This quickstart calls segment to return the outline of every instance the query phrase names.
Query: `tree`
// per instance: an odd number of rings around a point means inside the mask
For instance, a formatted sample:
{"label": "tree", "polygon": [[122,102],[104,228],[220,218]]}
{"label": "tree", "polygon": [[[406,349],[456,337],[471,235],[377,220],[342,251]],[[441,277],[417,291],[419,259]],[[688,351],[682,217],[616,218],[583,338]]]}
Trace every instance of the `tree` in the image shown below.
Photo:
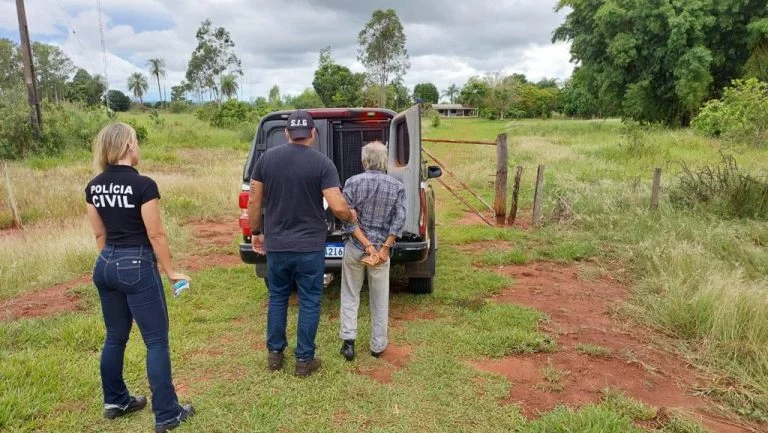
{"label": "tree", "polygon": [[270,90],[268,96],[268,103],[273,111],[278,110],[283,108],[283,102],[280,93],[280,89],[278,85],[274,85]]}
{"label": "tree", "polygon": [[160,85],[160,78],[166,78],[166,64],[164,59],[156,58],[148,59],[147,66],[149,69],[150,77],[155,77],[157,82],[158,92],[161,102],[165,102],[162,93]]}
{"label": "tree", "polygon": [[360,73],[352,73],[349,68],[336,64],[332,56],[330,47],[327,47],[320,52],[318,69],[315,71],[312,85],[315,91],[321,100],[323,105],[327,107],[357,107],[362,105],[362,92],[365,82],[365,75]]}
{"label": "tree", "polygon": [[227,97],[227,99],[232,99],[232,97],[236,96],[239,88],[236,78],[234,74],[229,74],[221,76],[220,86],[221,92],[223,96]]}
{"label": "tree", "polygon": [[359,34],[358,39],[359,44],[358,59],[366,68],[372,81],[378,85],[380,93],[379,107],[386,107],[386,88],[389,83],[402,77],[410,67],[408,54],[405,47],[406,39],[401,22],[393,9],[374,11],[370,20]]}
{"label": "tree", "polygon": [[387,104],[386,108],[399,112],[405,110],[414,104],[408,88],[403,83],[402,79],[398,79],[389,85],[387,89]]}
{"label": "tree", "polygon": [[132,92],[134,96],[134,98],[138,99],[141,104],[143,104],[143,97],[145,93],[149,88],[147,79],[144,75],[138,72],[135,72],[129,76],[127,82],[127,86],[128,90]]}
{"label": "tree", "polygon": [[535,85],[541,89],[548,88],[557,88],[558,86],[557,79],[555,78],[543,78]]}
{"label": "tree", "polygon": [[448,97],[449,101],[451,104],[455,103],[456,99],[456,98],[460,92],[460,89],[455,85],[457,84],[453,83],[442,93],[442,96],[447,97]]}
{"label": "tree", "polygon": [[84,69],[80,68],[74,75],[72,79],[67,86],[68,99],[75,101],[83,102],[88,105],[96,105],[103,102],[103,98],[106,87],[104,79],[99,74],[92,76]]}
{"label": "tree", "polygon": [[235,45],[229,32],[223,27],[213,29],[211,19],[203,21],[196,34],[198,44],[190,59],[186,73],[186,80],[201,101],[206,93],[220,102],[221,96],[219,86],[221,75],[225,73],[242,75],[241,62],[234,52]]}
{"label": "tree", "polygon": [[608,0],[602,1],[560,0],[557,10],[570,9],[565,21],[554,33],[553,41],[570,41],[573,61],[579,62],[589,86],[597,91],[598,104],[609,108],[617,101],[620,115],[643,122],[663,122],[673,125],[687,125],[704,101],[718,96],[727,84],[742,73],[745,65],[755,49],[768,33],[768,25],[761,25],[767,14],[765,1],[705,0],[676,1],[670,0]]}
{"label": "tree", "polygon": [[33,56],[40,93],[50,100],[59,101],[59,96],[64,97],[67,81],[74,70],[74,65],[70,58],[58,46],[37,42],[33,42]]}
{"label": "tree", "polygon": [[482,102],[488,93],[489,91],[489,85],[476,75],[470,78],[459,93],[458,102],[465,105],[475,108],[481,108]]}
{"label": "tree", "polygon": [[122,92],[117,90],[110,90],[107,94],[107,96],[110,108],[115,111],[122,112],[128,111],[130,109],[131,101],[129,97]]}
{"label": "tree", "polygon": [[413,92],[413,96],[416,101],[422,104],[438,104],[440,95],[436,86],[432,83],[420,83],[415,86]]}
{"label": "tree", "polygon": [[11,40],[4,38],[0,38],[0,89],[11,89],[16,85],[20,85],[23,83],[22,79],[21,56],[17,45]]}
{"label": "tree", "polygon": [[294,97],[290,96],[285,96],[285,105],[298,109],[319,108],[324,106],[322,101],[317,93],[313,89],[307,88],[300,94]]}
{"label": "tree", "polygon": [[182,80],[179,85],[171,87],[171,102],[183,101],[187,100],[186,99],[186,93],[190,91],[191,87],[186,81]]}

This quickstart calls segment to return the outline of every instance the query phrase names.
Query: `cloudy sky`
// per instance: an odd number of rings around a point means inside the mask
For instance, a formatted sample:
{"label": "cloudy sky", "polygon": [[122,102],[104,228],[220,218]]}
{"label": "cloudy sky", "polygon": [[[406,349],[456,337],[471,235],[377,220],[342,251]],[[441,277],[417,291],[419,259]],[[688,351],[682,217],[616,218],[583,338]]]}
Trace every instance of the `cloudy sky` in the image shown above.
{"label": "cloudy sky", "polygon": [[[126,76],[135,71],[146,72],[146,59],[157,57],[165,59],[168,67],[167,92],[183,78],[189,58],[196,45],[195,33],[202,20],[211,18],[215,26],[223,26],[231,32],[245,74],[240,80],[241,100],[266,95],[271,85],[278,84],[283,94],[296,94],[311,85],[319,50],[330,44],[337,62],[357,71],[365,70],[356,59],[357,35],[376,8],[394,8],[405,28],[411,67],[404,81],[411,88],[419,82],[434,82],[441,91],[453,82],[460,86],[471,76],[489,71],[520,72],[535,80],[544,77],[567,78],[572,71],[567,45],[550,43],[551,34],[565,16],[554,12],[556,0],[392,0],[385,1],[326,0],[102,0],[108,76],[111,88],[125,90]],[[94,73],[104,74],[99,34],[99,24],[96,0],[25,0],[31,39],[60,45],[76,64]],[[14,0],[0,0],[0,36],[19,41],[18,26]],[[157,100],[156,84],[145,99]]]}

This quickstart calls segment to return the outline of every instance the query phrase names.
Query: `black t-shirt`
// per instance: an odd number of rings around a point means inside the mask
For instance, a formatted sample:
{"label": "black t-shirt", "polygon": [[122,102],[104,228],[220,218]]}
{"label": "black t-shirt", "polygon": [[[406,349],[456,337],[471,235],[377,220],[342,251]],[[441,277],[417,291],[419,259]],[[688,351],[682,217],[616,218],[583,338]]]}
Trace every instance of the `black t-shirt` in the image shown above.
{"label": "black t-shirt", "polygon": [[121,165],[110,165],[104,171],[89,182],[86,188],[86,202],[96,207],[106,229],[106,244],[111,245],[133,246],[140,245],[151,245],[147,233],[141,213],[141,206],[153,199],[160,199],[157,183],[148,177],[140,175],[133,167]]}
{"label": "black t-shirt", "polygon": [[318,151],[302,145],[289,143],[271,149],[262,155],[255,166],[250,179],[264,183],[264,194],[265,218],[264,223],[265,247],[268,252],[315,252],[324,250],[327,227],[324,208],[322,190],[340,186],[339,176],[335,166],[329,158]]}

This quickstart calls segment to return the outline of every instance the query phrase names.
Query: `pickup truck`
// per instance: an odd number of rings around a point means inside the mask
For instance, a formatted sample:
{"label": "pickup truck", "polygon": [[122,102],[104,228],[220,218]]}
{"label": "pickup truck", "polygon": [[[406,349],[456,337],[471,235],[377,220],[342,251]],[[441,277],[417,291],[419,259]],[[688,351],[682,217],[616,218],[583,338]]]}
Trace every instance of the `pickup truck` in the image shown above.
{"label": "pickup truck", "polygon": [[[419,107],[415,106],[410,109],[400,113],[385,109],[373,108],[327,108],[307,110],[313,118],[319,135],[312,147],[328,156],[336,165],[342,185],[351,177],[364,171],[361,162],[361,149],[365,144],[377,140],[387,144],[389,153],[388,174],[403,182],[406,194],[406,219],[403,235],[392,250],[392,265],[404,265],[410,292],[418,294],[432,293],[436,266],[437,241],[435,229],[435,201],[433,189],[427,180],[442,176],[438,166],[427,167],[422,158],[421,145],[421,119]],[[238,224],[242,230],[243,240],[239,247],[240,256],[243,262],[254,265],[257,277],[267,278],[266,257],[257,254],[252,250],[247,210],[249,195],[250,175],[257,160],[269,149],[285,143],[284,131],[290,111],[279,111],[268,114],[261,119],[244,165],[239,203],[241,214]],[[326,240],[326,283],[340,272],[344,250],[342,224],[326,206],[326,220],[328,228]]]}

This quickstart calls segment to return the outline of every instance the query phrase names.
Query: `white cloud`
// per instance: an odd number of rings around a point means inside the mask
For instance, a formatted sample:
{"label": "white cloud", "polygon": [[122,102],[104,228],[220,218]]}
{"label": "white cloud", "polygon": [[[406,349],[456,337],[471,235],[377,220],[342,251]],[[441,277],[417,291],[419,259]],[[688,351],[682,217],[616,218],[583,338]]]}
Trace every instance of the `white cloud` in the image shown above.
{"label": "white cloud", "polygon": [[[420,82],[434,82],[440,90],[453,83],[461,85],[471,76],[491,71],[524,72],[532,81],[544,77],[566,78],[572,72],[567,45],[550,43],[551,33],[564,17],[552,11],[557,0],[466,0],[457,2],[446,0],[388,0],[375,6],[356,0],[212,0],[191,2],[187,0],[102,0],[110,86],[124,91],[127,75],[137,71],[146,72],[146,60],[153,57],[165,58],[168,68],[167,89],[183,79],[188,59],[197,43],[194,35],[202,20],[211,18],[215,26],[224,26],[230,31],[243,65],[244,75],[240,80],[241,96],[247,98],[266,94],[272,85],[279,84],[283,93],[297,93],[310,86],[319,50],[332,45],[335,60],[357,72],[364,68],[356,61],[357,35],[376,7],[394,7],[403,22],[412,67],[404,79],[409,88]],[[32,37],[60,44],[77,65],[96,73],[103,74],[98,18],[94,0],[25,0]],[[18,34],[14,0],[0,0],[0,32],[11,35]],[[147,99],[157,99],[155,86],[150,89]]]}

